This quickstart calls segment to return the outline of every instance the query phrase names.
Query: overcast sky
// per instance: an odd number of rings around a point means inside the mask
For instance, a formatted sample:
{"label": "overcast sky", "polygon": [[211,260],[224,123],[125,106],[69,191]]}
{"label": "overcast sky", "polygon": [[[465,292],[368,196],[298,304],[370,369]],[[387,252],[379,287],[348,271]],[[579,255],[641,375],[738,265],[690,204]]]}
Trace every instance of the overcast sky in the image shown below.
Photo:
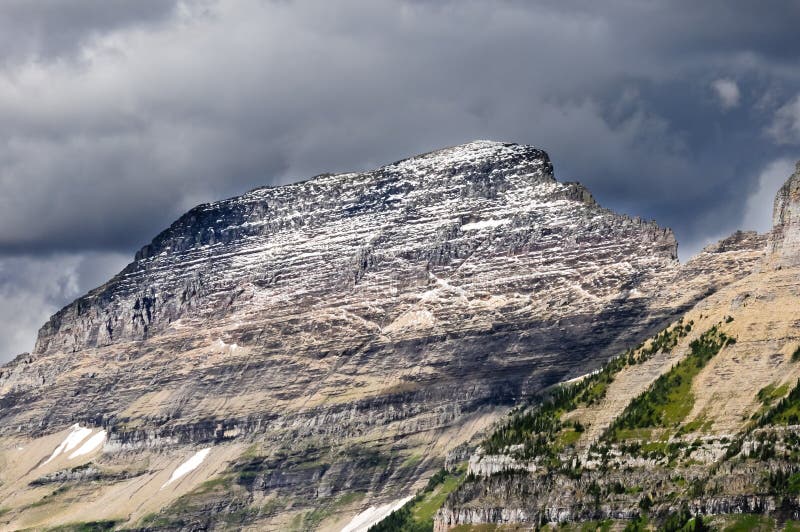
{"label": "overcast sky", "polygon": [[475,139],[494,139],[535,145],[549,151],[559,179],[583,181],[604,206],[671,226],[678,236],[682,258],[738,228],[768,229],[772,198],[800,155],[800,2],[708,0],[525,1],[419,0],[304,1],[4,0],[0,5],[0,362],[32,348],[36,331],[52,312],[119,271],[142,245],[194,204],[235,195],[260,185],[287,183],[323,172],[368,169],[414,154]]}

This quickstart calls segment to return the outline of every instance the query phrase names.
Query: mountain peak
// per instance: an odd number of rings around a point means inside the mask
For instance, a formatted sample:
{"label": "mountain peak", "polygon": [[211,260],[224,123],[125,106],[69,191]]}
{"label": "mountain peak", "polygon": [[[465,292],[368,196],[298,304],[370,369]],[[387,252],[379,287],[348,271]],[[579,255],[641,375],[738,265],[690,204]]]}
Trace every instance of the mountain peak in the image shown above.
{"label": "mountain peak", "polygon": [[[171,327],[175,321],[214,314],[219,298],[228,299],[244,285],[255,291],[285,292],[284,297],[295,298],[310,286],[304,279],[313,271],[317,284],[335,290],[351,290],[368,274],[377,278],[427,279],[430,272],[461,275],[483,260],[482,270],[507,257],[522,257],[533,265],[584,255],[593,268],[565,269],[556,283],[548,273],[548,288],[568,295],[565,300],[588,298],[596,304],[627,292],[628,281],[611,267],[620,256],[633,264],[630,283],[675,267],[676,244],[672,231],[602,209],[581,184],[557,182],[548,154],[535,146],[480,140],[420,154],[367,172],[322,175],[291,185],[258,189],[239,197],[196,206],[142,248],[119,276],[54,315],[40,330],[35,353],[71,351],[146,339]],[[560,307],[540,294],[542,313]],[[596,257],[598,242],[607,242],[607,250]],[[383,314],[392,314],[394,307],[389,304]],[[580,279],[593,278],[585,288]]]}
{"label": "mountain peak", "polygon": [[440,149],[401,160],[376,171],[399,171],[420,176],[435,170],[447,169],[447,173],[454,176],[459,174],[466,179],[479,174],[495,174],[498,178],[510,175],[519,176],[531,176],[535,174],[539,180],[554,181],[552,164],[546,152],[533,146],[486,140],[476,140],[470,142]]}
{"label": "mountain peak", "polygon": [[[291,185],[266,188],[191,209],[140,251],[133,262],[109,282],[59,311],[42,327],[34,352],[0,369],[0,464],[0,499],[8,509],[0,526],[10,529],[37,528],[69,522],[79,513],[87,519],[164,519],[165,528],[179,528],[196,506],[226,509],[231,498],[243,496],[236,523],[255,529],[285,529],[293,517],[335,507],[323,526],[330,528],[358,508],[339,505],[356,494],[363,509],[403,499],[446,461],[446,452],[459,449],[521,398],[534,396],[551,384],[597,368],[612,355],[641,342],[713,291],[744,276],[760,256],[743,236],[683,268],[676,259],[676,239],[668,229],[600,207],[581,184],[557,182],[547,153],[531,146],[477,140],[413,157],[368,172],[324,175]],[[41,505],[30,505],[55,481],[82,494],[68,508],[48,495]],[[265,498],[286,501],[286,510],[261,511]],[[233,513],[200,511],[198,515],[210,521],[230,519]],[[89,441],[67,454],[66,446],[80,437]],[[170,479],[191,466],[193,473],[172,484]],[[94,501],[122,501],[110,509]],[[214,490],[195,490],[212,479]]]}

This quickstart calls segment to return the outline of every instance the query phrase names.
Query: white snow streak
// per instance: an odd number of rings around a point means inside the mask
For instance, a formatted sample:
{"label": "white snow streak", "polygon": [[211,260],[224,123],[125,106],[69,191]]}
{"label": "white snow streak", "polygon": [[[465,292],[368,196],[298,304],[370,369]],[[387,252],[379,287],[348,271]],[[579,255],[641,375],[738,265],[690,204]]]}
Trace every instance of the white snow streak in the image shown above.
{"label": "white snow streak", "polygon": [[91,453],[105,442],[107,433],[105,430],[101,430],[88,439],[84,444],[68,457],[69,459],[73,459],[77,457]]}
{"label": "white snow streak", "polygon": [[510,220],[506,219],[497,220],[493,219],[489,219],[476,222],[468,223],[461,226],[461,231],[476,230],[487,228],[492,228],[507,224],[508,224]]}
{"label": "white snow streak", "polygon": [[43,465],[48,463],[61,454],[70,451],[83,441],[92,431],[92,429],[82,427],[78,424],[74,424],[71,428],[71,432],[67,436],[56,448],[48,459]]}
{"label": "white snow streak", "polygon": [[414,497],[409,496],[377,507],[372,506],[355,516],[348,525],[341,529],[341,532],[366,532],[372,526],[378,523],[387,517],[394,511],[399,509]]}
{"label": "white snow streak", "polygon": [[561,384],[569,384],[576,383],[586,378],[594,375],[599,373],[602,370],[598,369],[589,373],[564,381],[561,382]]}
{"label": "white snow streak", "polygon": [[211,448],[206,448],[197,452],[191,457],[175,469],[170,478],[162,487],[161,489],[191,472],[201,465],[210,452]]}

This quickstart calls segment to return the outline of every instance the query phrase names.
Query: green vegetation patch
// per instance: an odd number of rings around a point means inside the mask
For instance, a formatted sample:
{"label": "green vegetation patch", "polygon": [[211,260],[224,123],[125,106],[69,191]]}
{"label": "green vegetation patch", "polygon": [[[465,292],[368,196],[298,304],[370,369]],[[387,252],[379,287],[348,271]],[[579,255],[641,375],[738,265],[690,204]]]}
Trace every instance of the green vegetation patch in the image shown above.
{"label": "green vegetation patch", "polygon": [[411,454],[404,460],[400,467],[401,468],[413,468],[417,466],[421,462],[423,458],[421,454]]}
{"label": "green vegetation patch", "polygon": [[775,471],[770,471],[765,474],[764,483],[768,492],[783,496],[790,495],[795,496],[800,495],[800,472],[785,471],[780,469]]}
{"label": "green vegetation patch", "polygon": [[585,428],[579,423],[568,424],[561,421],[562,415],[583,406],[590,406],[601,401],[605,396],[610,385],[614,380],[616,374],[626,367],[642,363],[658,353],[671,351],[692,329],[693,321],[684,324],[681,319],[673,327],[665,329],[656,335],[649,341],[610,360],[597,372],[588,376],[576,383],[560,385],[551,390],[542,400],[538,408],[521,412],[515,412],[508,421],[493,432],[481,445],[488,454],[499,454],[505,452],[508,447],[522,444],[522,449],[514,453],[525,460],[536,457],[553,457],[561,448],[575,444]]}
{"label": "green vegetation patch", "polygon": [[258,509],[248,508],[247,494],[246,490],[234,482],[236,478],[233,474],[227,473],[210,479],[202,483],[189,492],[181,496],[159,512],[146,515],[141,520],[141,525],[151,528],[179,528],[188,525],[189,516],[200,512],[210,503],[217,500],[226,500],[228,504],[228,511],[218,516],[220,520],[230,524],[239,524],[253,517]]}
{"label": "green vegetation patch", "polygon": [[766,516],[751,514],[742,514],[738,515],[726,516],[722,530],[725,532],[765,532],[775,530],[775,525],[774,520]]}
{"label": "green vegetation patch", "polygon": [[71,486],[67,485],[61,485],[49,494],[46,495],[41,499],[24,507],[24,509],[34,508],[44,506],[53,502],[61,495],[65,493],[71,489]]}
{"label": "green vegetation patch", "polygon": [[754,421],[759,421],[772,409],[776,402],[785,396],[789,390],[789,384],[787,383],[777,387],[774,383],[766,386],[760,390],[757,395],[757,399],[761,403],[761,407],[749,418]]}
{"label": "green vegetation patch", "polygon": [[619,440],[635,439],[640,440],[650,440],[653,430],[652,428],[638,428],[636,429],[619,429],[616,434]]}
{"label": "green vegetation patch", "polygon": [[660,352],[669,352],[676,347],[679,341],[690,333],[695,322],[690,321],[684,325],[682,319],[672,328],[664,330],[655,336],[651,341],[649,345],[643,346],[639,349],[639,359],[646,359]]}
{"label": "green vegetation patch", "polygon": [[433,523],[433,519],[436,512],[441,508],[449,494],[453,492],[461,483],[463,479],[463,475],[454,476],[450,475],[444,480],[440,486],[433,491],[428,493],[412,510],[414,520],[421,523]]}
{"label": "green vegetation patch", "polygon": [[463,470],[456,473],[451,473],[443,469],[431,477],[426,487],[422,490],[410,501],[401,508],[395,511],[379,523],[370,527],[369,532],[433,532],[434,518],[437,511],[444,503],[450,493],[460,486],[466,476]]}
{"label": "green vegetation patch", "polygon": [[362,492],[349,492],[332,499],[328,499],[328,501],[310,511],[300,514],[293,519],[293,528],[299,530],[314,530],[318,529],[322,522],[333,514],[339,509],[347,506],[366,495]]}
{"label": "green vegetation patch", "polygon": [[677,426],[684,420],[694,406],[694,398],[691,389],[693,379],[724,346],[734,344],[736,340],[719,331],[718,327],[714,326],[690,344],[690,353],[668,372],[662,375],[644,392],[632,400],[620,416],[612,424],[605,435],[611,439],[620,439],[620,430],[625,430]]}
{"label": "green vegetation patch", "polygon": [[579,439],[583,431],[578,431],[573,428],[568,427],[559,432],[556,438],[556,445],[561,448],[568,447],[575,444]]}
{"label": "green vegetation patch", "polygon": [[766,406],[770,405],[774,402],[784,397],[789,390],[789,383],[777,387],[773,384],[768,385],[760,390],[757,395],[760,402]]}
{"label": "green vegetation patch", "polygon": [[623,522],[607,519],[609,520],[595,520],[571,523],[561,523],[557,524],[553,523],[544,526],[542,529],[556,531],[554,530],[573,532],[609,532],[615,529],[619,529]]}
{"label": "green vegetation patch", "polygon": [[[758,421],[758,426],[773,425],[791,425],[800,424],[800,379],[788,395],[779,401],[776,405],[761,416]],[[760,398],[761,392],[758,393]]]}
{"label": "green vegetation patch", "polygon": [[679,436],[696,432],[700,432],[709,433],[713,424],[713,419],[708,419],[706,411],[697,416],[698,417],[682,426],[676,435]]}

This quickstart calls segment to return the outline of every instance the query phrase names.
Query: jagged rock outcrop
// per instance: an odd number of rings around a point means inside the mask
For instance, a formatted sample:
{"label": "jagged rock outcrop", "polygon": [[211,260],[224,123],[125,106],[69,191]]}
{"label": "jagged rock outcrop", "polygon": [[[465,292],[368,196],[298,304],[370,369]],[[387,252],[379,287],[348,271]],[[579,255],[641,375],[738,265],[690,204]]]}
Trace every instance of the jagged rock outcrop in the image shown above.
{"label": "jagged rock outcrop", "polygon": [[793,266],[800,265],[800,161],[798,161],[795,172],[778,191],[775,200],[773,212],[773,228],[769,238],[768,251],[768,263],[774,267]]}
{"label": "jagged rock outcrop", "polygon": [[[216,474],[226,492],[202,491],[204,510],[181,508],[209,527],[222,518],[219,508],[229,508],[239,523],[282,529],[294,519],[318,519],[315,510],[327,507],[326,524],[375,502],[410,493],[456,447],[472,438],[517,400],[561,380],[590,371],[615,354],[642,340],[703,298],[748,273],[763,254],[763,241],[755,235],[737,235],[727,244],[707,250],[684,268],[678,263],[676,239],[669,230],[601,208],[582,185],[558,183],[546,153],[532,147],[481,141],[417,156],[370,172],[320,176],[294,185],[258,189],[239,197],[194,208],[137,253],[134,261],[112,280],[61,310],[42,328],[34,351],[0,371],[0,458],[31,467],[14,478],[3,477],[0,495],[16,510],[37,497],[20,483],[49,475],[66,457],[43,463],[63,436],[54,434],[75,423],[108,431],[108,438],[96,463],[114,469],[131,462],[146,463],[148,472],[131,480],[105,481],[80,488],[91,503],[75,506],[92,519],[123,517],[133,524]],[[165,475],[199,448],[211,448],[208,460],[184,480],[164,489]],[[76,517],[69,512],[41,515],[22,509],[3,516],[11,526],[54,524]]]}

